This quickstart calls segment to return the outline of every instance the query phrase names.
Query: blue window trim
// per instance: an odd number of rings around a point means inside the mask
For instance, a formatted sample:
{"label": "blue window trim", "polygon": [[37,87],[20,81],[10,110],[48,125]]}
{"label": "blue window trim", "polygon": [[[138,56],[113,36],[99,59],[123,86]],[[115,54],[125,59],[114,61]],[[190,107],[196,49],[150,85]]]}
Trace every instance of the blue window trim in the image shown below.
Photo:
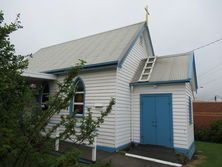
{"label": "blue window trim", "polygon": [[193,123],[192,114],[192,104],[191,97],[189,97],[189,124],[191,125]]}
{"label": "blue window trim", "polygon": [[[74,117],[79,118],[80,118],[84,117],[85,113],[85,85],[82,79],[80,79],[82,78],[78,76],[74,78],[73,81],[75,83],[79,80],[81,82],[82,82],[84,88],[84,92],[83,107],[83,114],[81,115],[74,115]],[[73,97],[70,103],[69,110],[70,115],[72,115],[74,112],[74,101],[75,101],[74,97]]]}

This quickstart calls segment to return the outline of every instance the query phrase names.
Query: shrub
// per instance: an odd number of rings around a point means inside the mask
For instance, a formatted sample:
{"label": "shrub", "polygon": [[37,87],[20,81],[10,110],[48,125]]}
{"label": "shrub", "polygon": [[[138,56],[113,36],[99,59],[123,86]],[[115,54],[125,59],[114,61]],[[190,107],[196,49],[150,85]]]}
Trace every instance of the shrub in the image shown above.
{"label": "shrub", "polygon": [[222,120],[218,120],[220,121],[215,121],[211,124],[210,133],[210,140],[211,142],[222,143]]}
{"label": "shrub", "polygon": [[195,140],[202,141],[218,143],[222,143],[222,120],[219,120],[217,121],[212,122],[209,129],[199,128],[200,129],[196,128],[195,129]]}

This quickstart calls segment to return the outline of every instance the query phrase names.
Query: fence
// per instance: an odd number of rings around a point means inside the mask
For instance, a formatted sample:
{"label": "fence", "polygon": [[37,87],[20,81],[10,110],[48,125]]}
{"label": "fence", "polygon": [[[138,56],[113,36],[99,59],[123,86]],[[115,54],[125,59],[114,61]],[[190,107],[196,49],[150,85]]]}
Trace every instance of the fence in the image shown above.
{"label": "fence", "polygon": [[214,121],[218,120],[222,120],[222,102],[194,102],[193,105],[194,120],[194,124],[196,128],[209,128],[210,124]]}

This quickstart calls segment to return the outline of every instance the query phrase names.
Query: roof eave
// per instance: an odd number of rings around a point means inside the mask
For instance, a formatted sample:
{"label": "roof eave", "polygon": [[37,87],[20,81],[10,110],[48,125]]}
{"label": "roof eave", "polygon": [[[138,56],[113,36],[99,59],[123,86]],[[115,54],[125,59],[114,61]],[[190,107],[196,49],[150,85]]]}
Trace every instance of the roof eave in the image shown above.
{"label": "roof eave", "polygon": [[39,72],[35,72],[25,71],[20,75],[27,78],[30,78],[40,79],[47,80],[55,80],[58,78],[56,76],[52,74],[48,74]]}
{"label": "roof eave", "polygon": [[121,67],[124,61],[128,55],[129,53],[132,49],[137,40],[143,32],[145,29],[145,21],[144,23],[133,38],[132,38],[130,42],[126,47],[120,57],[118,61],[118,67]]}
{"label": "roof eave", "polygon": [[186,83],[191,81],[191,80],[189,77],[188,79],[176,80],[162,81],[158,81],[144,82],[138,82],[130,83],[130,86],[134,86],[145,85],[160,85],[169,84],[173,84]]}
{"label": "roof eave", "polygon": [[[108,68],[112,68],[113,66],[113,68],[117,67],[118,63],[118,61],[110,61],[108,62],[100,63],[85,65],[82,67],[81,71],[87,71],[96,70]],[[74,67],[68,67],[66,68],[56,69],[47,71],[43,71],[42,73],[53,74],[61,74],[66,73]]]}
{"label": "roof eave", "polygon": [[189,77],[191,80],[194,79],[195,84],[195,88],[197,91],[198,87],[197,77],[196,70],[196,66],[194,52],[190,52],[190,56],[189,67],[189,72],[188,73]]}
{"label": "roof eave", "polygon": [[118,63],[118,67],[121,67],[124,61],[129,53],[132,49],[137,40],[144,31],[145,30],[147,30],[148,36],[149,41],[150,39],[151,48],[153,56],[155,56],[154,49],[153,47],[151,38],[148,26],[147,25],[145,21],[142,27],[141,25],[141,27],[134,37],[126,48],[123,52],[122,57],[121,55]]}

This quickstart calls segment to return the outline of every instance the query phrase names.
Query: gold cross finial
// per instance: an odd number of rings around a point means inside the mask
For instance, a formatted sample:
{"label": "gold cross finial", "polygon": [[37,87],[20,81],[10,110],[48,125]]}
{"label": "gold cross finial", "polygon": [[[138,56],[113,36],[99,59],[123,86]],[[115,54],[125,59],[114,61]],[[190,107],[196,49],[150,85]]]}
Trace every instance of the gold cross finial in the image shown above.
{"label": "gold cross finial", "polygon": [[146,18],[146,22],[148,23],[148,18],[150,14],[148,10],[148,4],[145,8],[146,16],[145,14]]}

